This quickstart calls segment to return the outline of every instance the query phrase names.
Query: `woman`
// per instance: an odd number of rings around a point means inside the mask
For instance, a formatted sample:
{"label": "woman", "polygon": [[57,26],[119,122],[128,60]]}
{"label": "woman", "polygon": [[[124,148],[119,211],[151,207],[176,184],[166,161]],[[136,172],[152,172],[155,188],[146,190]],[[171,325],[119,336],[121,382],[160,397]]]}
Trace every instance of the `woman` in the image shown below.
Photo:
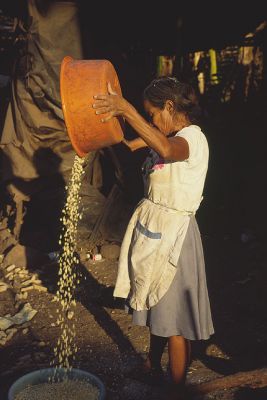
{"label": "woman", "polygon": [[169,363],[172,380],[176,388],[183,388],[185,381],[186,371],[190,361],[190,341],[208,339],[214,332],[206,281],[204,260],[200,233],[194,216],[200,204],[208,166],[209,151],[207,141],[199,126],[195,125],[197,117],[200,113],[197,98],[192,87],[171,77],[162,77],[151,82],[144,92],[144,107],[149,117],[150,122],[146,121],[129,102],[119,95],[108,85],[108,95],[96,95],[93,106],[96,110],[96,114],[108,114],[102,119],[103,123],[118,115],[124,117],[140,137],[131,141],[123,140],[132,151],[147,146],[151,149],[143,168],[145,187],[145,197],[137,206],[127,228],[121,248],[118,273],[114,294],[115,297],[127,298],[133,311],[133,324],[150,327],[150,351],[142,369],[157,379],[162,375],[161,360],[165,346],[168,342]]}

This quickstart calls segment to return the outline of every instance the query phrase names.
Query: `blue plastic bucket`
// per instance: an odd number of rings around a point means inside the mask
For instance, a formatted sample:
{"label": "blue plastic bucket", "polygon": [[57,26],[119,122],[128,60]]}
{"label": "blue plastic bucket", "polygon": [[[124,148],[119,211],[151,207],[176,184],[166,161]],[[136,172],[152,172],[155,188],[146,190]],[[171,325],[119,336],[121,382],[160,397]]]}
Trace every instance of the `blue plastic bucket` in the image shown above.
{"label": "blue plastic bucket", "polygon": [[70,380],[74,380],[85,381],[95,386],[99,389],[99,395],[98,400],[104,400],[106,396],[106,392],[105,387],[102,381],[96,376],[88,372],[81,370],[77,369],[73,369],[69,371],[62,369],[46,368],[48,369],[42,369],[31,372],[21,377],[13,383],[8,392],[8,400],[14,400],[16,396],[23,390],[30,385],[34,385],[43,383],[47,383],[51,377],[55,377],[55,381],[61,381],[66,377]]}

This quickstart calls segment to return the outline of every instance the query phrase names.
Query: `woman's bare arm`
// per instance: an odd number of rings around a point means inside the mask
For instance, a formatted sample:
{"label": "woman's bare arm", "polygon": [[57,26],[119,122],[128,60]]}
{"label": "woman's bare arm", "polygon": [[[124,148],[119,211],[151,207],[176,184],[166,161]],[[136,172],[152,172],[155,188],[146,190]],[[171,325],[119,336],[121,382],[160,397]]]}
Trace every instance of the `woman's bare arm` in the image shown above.
{"label": "woman's bare arm", "polygon": [[161,157],[167,160],[180,161],[186,160],[189,156],[189,147],[187,141],[181,137],[176,137],[168,138],[155,127],[151,126],[137,111],[128,101],[121,96],[115,93],[108,83],[108,95],[94,95],[95,102],[92,107],[97,109],[95,114],[108,114],[108,117],[102,118],[101,122],[106,122],[115,116],[122,115],[138,134],[143,141],[151,148],[157,152]]}
{"label": "woman's bare arm", "polygon": [[146,142],[141,138],[137,138],[132,140],[128,140],[124,138],[122,141],[129,149],[133,152],[140,149],[148,146]]}

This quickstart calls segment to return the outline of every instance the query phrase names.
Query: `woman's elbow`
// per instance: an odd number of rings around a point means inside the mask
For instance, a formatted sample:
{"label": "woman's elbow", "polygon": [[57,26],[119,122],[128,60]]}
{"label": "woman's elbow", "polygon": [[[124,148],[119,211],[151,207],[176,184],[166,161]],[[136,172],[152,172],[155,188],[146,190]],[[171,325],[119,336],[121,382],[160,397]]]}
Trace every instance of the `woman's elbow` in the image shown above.
{"label": "woman's elbow", "polygon": [[162,148],[159,152],[159,154],[162,158],[166,160],[170,160],[172,156],[172,150],[169,146],[167,147]]}
{"label": "woman's elbow", "polygon": [[163,149],[163,150],[160,154],[160,155],[164,160],[173,161],[183,161],[187,160],[189,156],[188,152],[184,149],[179,149],[179,151],[176,150],[171,147],[169,148]]}

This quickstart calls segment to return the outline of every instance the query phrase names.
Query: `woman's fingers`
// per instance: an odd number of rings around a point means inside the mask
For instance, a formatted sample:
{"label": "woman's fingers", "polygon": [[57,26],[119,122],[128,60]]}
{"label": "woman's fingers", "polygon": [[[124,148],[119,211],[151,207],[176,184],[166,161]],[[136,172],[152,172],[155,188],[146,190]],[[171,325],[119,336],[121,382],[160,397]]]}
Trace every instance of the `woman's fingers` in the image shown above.
{"label": "woman's fingers", "polygon": [[97,100],[92,106],[95,110],[96,108],[96,114],[100,114],[108,112],[113,112],[115,113],[117,109],[116,105],[113,101],[105,100]]}
{"label": "woman's fingers", "polygon": [[101,119],[101,122],[105,123],[106,122],[110,120],[114,117],[114,115],[112,112],[110,115],[106,117]]}
{"label": "woman's fingers", "polygon": [[99,94],[98,95],[94,95],[93,98],[99,100],[106,100],[108,96],[107,95],[103,95]]}
{"label": "woman's fingers", "polygon": [[[108,82],[108,91],[109,95],[117,95],[117,91],[116,93],[115,91],[112,87],[110,82]],[[108,98],[108,95],[107,95],[97,94],[99,95],[94,95],[93,98],[99,100],[104,100]]]}
{"label": "woman's fingers", "polygon": [[108,84],[108,95],[101,95],[103,94],[94,95],[93,97],[95,101],[92,105],[93,108],[97,110],[94,112],[98,115],[104,114],[108,113],[109,115],[101,119],[102,122],[106,122],[113,118],[114,116],[119,115],[118,101],[119,97],[115,91],[113,89],[109,81]]}
{"label": "woman's fingers", "polygon": [[97,111],[96,109],[95,114],[103,114],[111,111],[111,107],[107,106],[105,107],[97,107]]}
{"label": "woman's fingers", "polygon": [[92,106],[94,108],[106,107],[110,105],[110,102],[106,100],[96,100],[95,104],[94,102]]}
{"label": "woman's fingers", "polygon": [[117,95],[117,94],[113,89],[110,82],[108,82],[108,93],[112,95]]}
{"label": "woman's fingers", "polygon": [[[100,102],[99,103],[95,104],[93,104],[93,107],[96,108],[95,114],[99,115],[104,114],[110,113],[109,114],[109,115],[101,119],[101,122],[106,122],[113,118],[116,114],[112,108],[112,106],[110,105],[102,106],[102,104],[100,106]],[[106,104],[105,102],[101,102],[101,103],[105,104]]]}

